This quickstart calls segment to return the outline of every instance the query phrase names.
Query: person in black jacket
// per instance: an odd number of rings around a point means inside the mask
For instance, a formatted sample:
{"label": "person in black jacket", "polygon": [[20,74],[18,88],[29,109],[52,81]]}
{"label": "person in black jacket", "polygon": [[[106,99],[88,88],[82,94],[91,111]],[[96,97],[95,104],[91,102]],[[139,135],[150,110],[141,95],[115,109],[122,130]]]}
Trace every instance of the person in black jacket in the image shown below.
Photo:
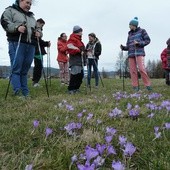
{"label": "person in black jacket", "polygon": [[86,47],[87,60],[88,74],[88,86],[90,86],[91,76],[91,69],[93,65],[93,69],[95,78],[95,87],[98,88],[99,81],[98,64],[99,57],[101,54],[102,48],[101,44],[99,40],[94,33],[91,33],[87,36],[89,37],[89,41]]}
{"label": "person in black jacket", "polygon": [[[50,47],[51,43],[50,45],[50,41],[45,41],[41,39],[43,38],[39,38],[39,44],[38,46],[38,41],[37,43],[35,51],[34,61],[33,76],[32,80],[33,82],[33,86],[36,87],[40,86],[39,83],[40,78],[41,78],[43,66],[43,55],[47,54],[45,50],[45,47]],[[45,21],[41,18],[37,20],[37,24],[39,28],[40,27],[43,31],[43,26],[45,25]],[[40,46],[41,52],[39,49],[39,45]]]}

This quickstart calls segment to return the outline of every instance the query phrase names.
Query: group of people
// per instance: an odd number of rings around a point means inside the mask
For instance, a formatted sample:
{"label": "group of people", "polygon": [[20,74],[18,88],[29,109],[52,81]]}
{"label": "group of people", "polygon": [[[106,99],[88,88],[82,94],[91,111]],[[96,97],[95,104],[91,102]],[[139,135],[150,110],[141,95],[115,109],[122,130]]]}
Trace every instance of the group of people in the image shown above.
{"label": "group of people", "polygon": [[[14,4],[5,9],[1,17],[1,24],[6,32],[8,43],[9,41],[9,53],[12,72],[10,78],[13,88],[14,94],[18,96],[21,92],[24,97],[29,96],[29,92],[27,82],[27,75],[34,58],[33,83],[34,87],[37,87],[40,79],[43,66],[43,55],[46,55],[45,47],[50,47],[51,42],[42,40],[42,32],[45,21],[41,18],[37,20],[34,18],[34,14],[30,10],[32,4],[32,0],[16,0]],[[89,41],[86,47],[82,41],[82,35],[83,29],[77,25],[73,27],[73,32],[68,39],[66,33],[61,33],[58,39],[57,44],[58,54],[57,59],[60,70],[60,75],[61,83],[68,85],[68,94],[78,93],[84,76],[84,66],[87,66],[87,86],[91,87],[91,83],[92,65],[95,78],[95,87],[98,88],[99,82],[98,61],[102,51],[102,47],[100,42],[95,33],[91,33],[88,35]],[[139,27],[138,18],[136,17],[129,22],[130,31],[129,31],[126,45],[120,45],[121,50],[128,51],[128,56],[130,71],[132,86],[134,90],[139,91],[138,69],[144,84],[147,90],[152,90],[151,83],[146,71],[144,63],[144,58],[145,54],[144,47],[150,43],[150,38],[147,33],[146,30]],[[166,61],[164,67],[167,73],[166,83],[170,85],[169,73],[170,63],[170,40],[166,41],[168,46],[161,55],[164,62],[166,54]]]}

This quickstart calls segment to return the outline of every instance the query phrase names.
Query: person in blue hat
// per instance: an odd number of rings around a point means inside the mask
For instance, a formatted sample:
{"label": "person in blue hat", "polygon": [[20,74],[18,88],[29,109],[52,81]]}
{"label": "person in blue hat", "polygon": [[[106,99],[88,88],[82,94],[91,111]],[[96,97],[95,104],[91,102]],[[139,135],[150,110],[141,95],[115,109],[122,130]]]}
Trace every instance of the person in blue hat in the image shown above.
{"label": "person in blue hat", "polygon": [[150,79],[146,71],[144,63],[144,58],[145,54],[144,47],[150,43],[150,38],[145,29],[140,28],[138,25],[139,25],[138,18],[136,17],[129,22],[129,26],[130,30],[128,33],[128,37],[127,41],[126,46],[120,45],[121,50],[128,51],[128,58],[130,70],[131,80],[132,85],[134,90],[139,91],[139,86],[138,75],[137,66],[138,68],[142,79],[145,86],[148,91],[152,90],[151,85]]}

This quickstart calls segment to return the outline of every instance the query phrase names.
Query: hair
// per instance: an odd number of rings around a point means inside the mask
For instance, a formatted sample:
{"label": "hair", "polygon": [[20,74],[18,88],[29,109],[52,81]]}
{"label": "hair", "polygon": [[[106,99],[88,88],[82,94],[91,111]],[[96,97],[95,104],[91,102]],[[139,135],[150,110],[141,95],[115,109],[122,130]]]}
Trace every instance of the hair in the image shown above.
{"label": "hair", "polygon": [[95,34],[96,33],[91,33],[87,35],[90,36],[94,38],[97,38]]}
{"label": "hair", "polygon": [[45,21],[41,18],[36,20],[38,21],[37,22],[44,24],[45,24]]}
{"label": "hair", "polygon": [[61,39],[65,33],[61,33],[60,36]]}

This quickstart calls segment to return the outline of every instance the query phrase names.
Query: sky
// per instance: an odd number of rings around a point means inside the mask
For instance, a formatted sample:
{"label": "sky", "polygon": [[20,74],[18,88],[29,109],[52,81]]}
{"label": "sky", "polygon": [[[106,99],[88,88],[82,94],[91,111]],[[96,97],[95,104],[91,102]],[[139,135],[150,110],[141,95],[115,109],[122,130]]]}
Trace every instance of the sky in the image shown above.
{"label": "sky", "polygon": [[[31,10],[35,15],[36,19],[40,18],[44,19],[46,23],[43,30],[43,39],[46,41],[51,41],[50,54],[51,67],[58,68],[58,64],[56,60],[57,56],[57,40],[60,34],[64,32],[69,36],[72,32],[74,26],[78,25],[83,28],[83,35],[82,39],[85,45],[88,43],[88,33],[94,32],[100,41],[102,45],[102,53],[99,60],[99,70],[111,71],[115,71],[115,64],[120,51],[120,44],[125,45],[127,39],[129,28],[129,23],[134,17],[138,17],[140,27],[146,30],[151,39],[151,43],[145,47],[146,56],[145,57],[145,64],[149,60],[160,60],[160,54],[165,47],[166,49],[166,41],[170,36],[169,12],[170,6],[170,0],[144,0],[140,1],[136,0],[64,0],[60,1],[56,0],[35,0],[33,6],[32,4]],[[0,65],[9,65],[8,45],[5,32],[0,25]],[[0,7],[0,14],[2,14],[5,8],[13,4],[16,0],[2,0]],[[47,60],[45,55],[44,58],[44,66],[46,66]]]}

